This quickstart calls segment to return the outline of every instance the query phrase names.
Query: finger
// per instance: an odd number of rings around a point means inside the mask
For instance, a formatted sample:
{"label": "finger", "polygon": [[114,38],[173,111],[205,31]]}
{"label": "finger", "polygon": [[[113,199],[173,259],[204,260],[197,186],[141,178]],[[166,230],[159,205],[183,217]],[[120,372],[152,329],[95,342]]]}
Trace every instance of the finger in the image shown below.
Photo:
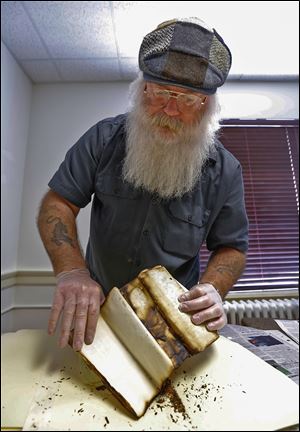
{"label": "finger", "polygon": [[214,304],[215,303],[211,296],[203,295],[205,296],[195,298],[194,300],[187,301],[180,303],[179,308],[180,311],[188,313],[193,311],[200,310],[208,308]]}
{"label": "finger", "polygon": [[208,323],[206,327],[207,327],[208,330],[219,330],[224,327],[227,323],[227,316],[224,314],[216,320],[214,320]]}
{"label": "finger", "polygon": [[61,333],[59,342],[59,346],[62,348],[66,346],[69,340],[70,335],[70,331],[72,324],[76,308],[76,299],[74,295],[73,295],[66,300],[65,301],[64,308],[63,312],[61,328]]}
{"label": "finger", "polygon": [[90,344],[93,342],[96,330],[100,308],[100,306],[101,300],[99,296],[95,296],[91,297],[90,302],[88,309],[87,323],[86,328],[85,342],[86,344]]}
{"label": "finger", "polygon": [[214,305],[197,313],[193,315],[192,315],[191,319],[194,324],[198,325],[204,322],[213,320],[218,318],[222,316],[223,312],[223,310],[222,305],[218,304],[214,304]]}
{"label": "finger", "polygon": [[183,301],[192,300],[198,297],[202,296],[206,294],[206,292],[203,287],[200,286],[200,285],[196,285],[188,291],[178,297],[178,301],[182,302]]}
{"label": "finger", "polygon": [[100,305],[101,307],[104,302],[106,297],[105,296],[101,288],[100,297]]}
{"label": "finger", "polygon": [[63,304],[64,302],[63,297],[60,293],[56,293],[54,297],[54,298],[49,319],[48,324],[48,334],[51,335],[55,332],[57,325],[58,320],[60,315],[63,308]]}
{"label": "finger", "polygon": [[87,320],[87,316],[89,304],[89,298],[86,296],[82,297],[79,297],[76,307],[75,318],[74,336],[73,343],[73,349],[77,351],[79,351],[82,347],[84,340],[85,333]]}

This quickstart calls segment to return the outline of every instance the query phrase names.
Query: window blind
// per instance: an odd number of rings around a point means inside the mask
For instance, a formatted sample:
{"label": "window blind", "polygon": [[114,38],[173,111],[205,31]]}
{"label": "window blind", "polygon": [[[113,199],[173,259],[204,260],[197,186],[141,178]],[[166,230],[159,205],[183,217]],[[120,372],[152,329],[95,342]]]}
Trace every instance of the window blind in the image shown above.
{"label": "window blind", "polygon": [[[299,228],[298,224],[299,206],[299,163],[299,137],[297,124],[241,124],[229,125],[224,124],[221,129],[220,140],[227,149],[232,152],[242,165],[244,182],[246,207],[249,220],[249,248],[247,256],[247,264],[243,275],[233,288],[239,290],[286,288],[294,288],[298,286],[299,255]],[[204,271],[210,253],[203,245],[200,251],[200,269]]]}

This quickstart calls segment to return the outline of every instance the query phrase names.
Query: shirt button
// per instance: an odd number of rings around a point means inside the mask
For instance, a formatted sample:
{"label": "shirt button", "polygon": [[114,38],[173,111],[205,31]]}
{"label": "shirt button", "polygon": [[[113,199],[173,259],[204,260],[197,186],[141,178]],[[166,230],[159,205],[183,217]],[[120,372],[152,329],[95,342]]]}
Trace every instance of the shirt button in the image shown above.
{"label": "shirt button", "polygon": [[128,263],[132,263],[133,261],[133,259],[132,258],[128,258],[127,262],[128,260]]}
{"label": "shirt button", "polygon": [[143,233],[143,235],[147,237],[149,234],[149,230],[144,230]]}
{"label": "shirt button", "polygon": [[188,215],[188,218],[187,218],[189,222],[192,221],[193,216],[192,215]]}

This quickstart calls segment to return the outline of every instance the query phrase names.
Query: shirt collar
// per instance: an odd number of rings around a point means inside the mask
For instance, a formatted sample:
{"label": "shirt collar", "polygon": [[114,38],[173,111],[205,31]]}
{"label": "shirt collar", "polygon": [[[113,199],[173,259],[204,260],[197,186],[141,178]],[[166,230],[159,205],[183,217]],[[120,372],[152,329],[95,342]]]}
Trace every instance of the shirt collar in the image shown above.
{"label": "shirt collar", "polygon": [[217,159],[217,152],[215,148],[214,150],[210,150],[209,152],[208,159],[210,163],[214,165],[216,163]]}

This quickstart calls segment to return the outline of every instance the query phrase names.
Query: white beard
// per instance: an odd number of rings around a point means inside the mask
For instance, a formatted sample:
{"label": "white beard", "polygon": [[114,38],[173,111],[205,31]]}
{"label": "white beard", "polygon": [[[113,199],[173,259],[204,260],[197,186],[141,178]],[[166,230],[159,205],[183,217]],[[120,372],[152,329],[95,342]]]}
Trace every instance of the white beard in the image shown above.
{"label": "white beard", "polygon": [[[135,102],[128,116],[126,126],[127,137],[126,146],[126,154],[123,167],[123,178],[137,188],[142,188],[164,199],[180,197],[186,193],[191,191],[201,176],[201,171],[208,158],[209,153],[214,147],[216,133],[219,128],[219,123],[217,117],[219,106],[215,95],[210,97],[204,113],[195,124],[188,126],[177,120],[164,115],[149,116],[144,108],[143,96],[144,82],[139,78],[132,84],[135,95]],[[162,134],[159,125],[173,132],[166,135]]]}

